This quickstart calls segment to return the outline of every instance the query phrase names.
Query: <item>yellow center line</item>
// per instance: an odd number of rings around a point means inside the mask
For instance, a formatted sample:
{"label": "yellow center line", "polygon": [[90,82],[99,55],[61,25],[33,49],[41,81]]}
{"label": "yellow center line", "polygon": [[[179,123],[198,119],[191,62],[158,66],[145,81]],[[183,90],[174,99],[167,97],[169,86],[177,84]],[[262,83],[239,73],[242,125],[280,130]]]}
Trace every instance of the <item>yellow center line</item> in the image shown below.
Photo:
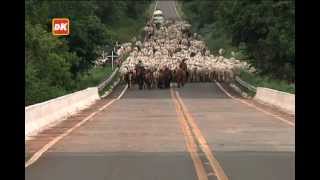
{"label": "yellow center line", "polygon": [[208,180],[208,178],[205,169],[197,152],[197,147],[195,142],[193,138],[192,139],[192,134],[190,129],[183,118],[183,116],[181,108],[178,103],[172,89],[170,90],[172,99],[174,101],[175,107],[178,117],[179,123],[180,121],[180,126],[184,135],[186,147],[192,159],[193,163],[195,167],[196,172],[198,179],[199,180]]}
{"label": "yellow center line", "polygon": [[212,169],[215,173],[218,179],[219,180],[228,180],[228,178],[225,173],[223,169],[216,158],[214,156],[210,147],[209,147],[207,142],[201,131],[197,125],[194,119],[188,110],[177,91],[175,91],[176,97],[179,104],[182,110],[182,112],[185,118],[185,123],[187,123],[190,125],[191,129],[200,145],[200,147],[205,154],[207,158],[208,159]]}

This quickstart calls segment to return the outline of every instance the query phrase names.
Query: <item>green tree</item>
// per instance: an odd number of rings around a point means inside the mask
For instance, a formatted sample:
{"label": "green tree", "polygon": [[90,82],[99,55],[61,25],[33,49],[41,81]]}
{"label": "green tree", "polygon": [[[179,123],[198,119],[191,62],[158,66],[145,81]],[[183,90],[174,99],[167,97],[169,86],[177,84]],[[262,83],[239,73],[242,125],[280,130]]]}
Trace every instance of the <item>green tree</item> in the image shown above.
{"label": "green tree", "polygon": [[205,1],[192,0],[183,2],[183,9],[189,21],[195,26],[194,30],[202,33],[207,40],[210,47],[215,51],[219,48],[233,49],[238,48],[240,44],[246,44],[246,51],[241,53],[245,53],[250,61],[264,74],[269,74],[275,78],[284,79],[291,81],[294,80],[295,52],[295,12],[294,1],[286,1],[282,0],[276,1],[267,1],[235,0],[221,1],[217,0],[211,1]]}

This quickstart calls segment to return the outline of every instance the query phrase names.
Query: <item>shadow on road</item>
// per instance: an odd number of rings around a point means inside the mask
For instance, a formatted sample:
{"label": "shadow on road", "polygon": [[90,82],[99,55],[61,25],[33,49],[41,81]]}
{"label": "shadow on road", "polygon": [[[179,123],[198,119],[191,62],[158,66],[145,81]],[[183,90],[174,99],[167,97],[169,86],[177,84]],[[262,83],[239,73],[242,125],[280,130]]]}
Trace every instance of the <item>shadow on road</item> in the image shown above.
{"label": "shadow on road", "polygon": [[179,179],[190,180],[195,180],[196,176],[191,160],[187,152],[112,152],[90,153],[62,152],[60,153],[50,153],[41,160],[30,167],[26,169],[25,178],[27,180],[69,180],[73,179],[80,180],[87,180],[91,179],[98,180],[122,180],[126,179],[135,180],[143,180],[158,179],[175,180]]}
{"label": "shadow on road", "polygon": [[[224,94],[214,83],[189,83],[184,86],[185,87],[178,88],[174,86],[174,83],[171,88],[172,88],[183,94],[183,97],[187,99],[229,99],[229,97]],[[170,89],[156,89],[158,88],[151,89],[147,89],[139,90],[137,84],[133,87],[128,89],[127,91],[122,98],[123,99],[171,99]]]}

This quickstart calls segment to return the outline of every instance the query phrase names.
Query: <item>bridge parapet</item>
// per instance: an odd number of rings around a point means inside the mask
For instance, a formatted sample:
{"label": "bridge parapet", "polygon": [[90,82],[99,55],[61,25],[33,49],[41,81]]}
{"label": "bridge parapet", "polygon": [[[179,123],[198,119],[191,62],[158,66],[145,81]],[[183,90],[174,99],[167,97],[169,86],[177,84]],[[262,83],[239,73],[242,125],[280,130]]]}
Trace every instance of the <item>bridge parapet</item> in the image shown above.
{"label": "bridge parapet", "polygon": [[267,88],[262,87],[258,87],[257,90],[254,100],[277,107],[281,109],[290,114],[295,114],[295,95],[293,94],[288,93]]}
{"label": "bridge parapet", "polygon": [[97,100],[100,99],[98,92],[98,87],[91,87],[86,89],[79,91],[63,96],[56,98],[40,103],[28,106],[25,109],[25,136],[28,136],[34,134],[51,125],[63,120],[67,117],[71,115],[76,113],[92,104]]}
{"label": "bridge parapet", "polygon": [[[268,88],[262,87],[255,87],[237,77],[236,76],[235,80],[240,86],[246,89],[255,94],[252,99],[260,103],[275,107],[280,109],[285,112],[290,114],[293,115],[295,114],[295,95],[293,94],[288,93]],[[239,94],[240,92],[241,90],[239,89]]]}

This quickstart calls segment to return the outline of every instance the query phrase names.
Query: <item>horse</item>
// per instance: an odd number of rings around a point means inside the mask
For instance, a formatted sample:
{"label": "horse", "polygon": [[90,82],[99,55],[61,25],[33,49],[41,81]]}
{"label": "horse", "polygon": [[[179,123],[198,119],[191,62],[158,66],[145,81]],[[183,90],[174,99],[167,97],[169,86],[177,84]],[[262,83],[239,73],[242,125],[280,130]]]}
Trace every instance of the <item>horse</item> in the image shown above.
{"label": "horse", "polygon": [[144,84],[146,88],[150,89],[152,88],[153,78],[153,74],[151,70],[149,69],[147,69],[144,74]]}
{"label": "horse", "polygon": [[136,70],[135,80],[136,80],[139,86],[140,91],[141,90],[143,89],[144,81],[144,71],[145,71],[143,67],[137,67]]}
{"label": "horse", "polygon": [[175,79],[178,87],[179,89],[182,85],[183,87],[186,81],[186,71],[185,71],[181,68],[177,68],[175,71]]}
{"label": "horse", "polygon": [[184,85],[187,81],[189,77],[190,72],[189,74],[188,70],[187,65],[184,61],[186,60],[184,60],[180,63],[179,68],[180,69],[183,71],[182,76],[182,82],[183,80],[182,84],[184,87]]}
{"label": "horse", "polygon": [[163,69],[160,69],[159,71],[157,83],[158,88],[160,89],[164,88],[165,80],[165,74]]}
{"label": "horse", "polygon": [[170,88],[170,83],[172,79],[172,74],[170,69],[169,68],[165,68],[164,71],[164,84],[165,88]]}
{"label": "horse", "polygon": [[125,73],[124,78],[124,79],[128,86],[128,88],[131,88],[133,83],[134,77],[134,72],[133,71],[129,71]]}

